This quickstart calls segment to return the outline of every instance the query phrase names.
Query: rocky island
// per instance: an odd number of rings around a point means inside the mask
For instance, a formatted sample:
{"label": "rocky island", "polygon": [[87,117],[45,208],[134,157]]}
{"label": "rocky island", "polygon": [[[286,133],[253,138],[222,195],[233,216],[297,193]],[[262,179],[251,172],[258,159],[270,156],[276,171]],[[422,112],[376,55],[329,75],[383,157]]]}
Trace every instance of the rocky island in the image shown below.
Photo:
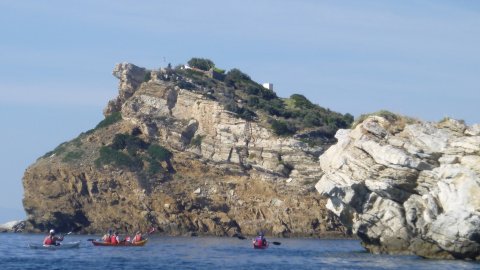
{"label": "rocky island", "polygon": [[281,237],[302,236],[310,237],[356,235],[370,253],[415,254],[426,258],[480,259],[480,125],[467,126],[464,122],[447,118],[437,123],[425,122],[383,111],[375,114],[362,116],[354,122],[350,114],[343,115],[313,104],[301,94],[281,99],[273,91],[251,80],[249,76],[237,69],[225,73],[207,59],[192,58],[188,65],[149,70],[127,63],[118,64],[112,74],[120,80],[118,97],[108,103],[104,111],[105,119],[95,127],[41,157],[26,170],[23,180],[25,192],[23,204],[28,215],[26,231],[44,231],[52,227],[84,233],[99,233],[111,228],[128,232],[153,227],[168,235],[207,235],[230,236],[255,233],[263,229],[267,234]]}
{"label": "rocky island", "polygon": [[52,227],[62,231],[73,230],[82,233],[99,233],[111,228],[127,232],[154,227],[160,232],[171,235],[218,235],[255,234],[259,229],[276,236],[301,236],[344,235],[346,230],[325,206],[326,201],[313,187],[323,173],[318,164],[318,156],[335,142],[334,134],[338,128],[347,128],[353,120],[353,116],[339,114],[313,104],[300,94],[282,100],[274,92],[251,80],[249,76],[237,69],[225,73],[214,66],[210,60],[194,58],[185,66],[148,70],[129,63],[118,64],[112,74],[120,80],[118,97],[109,102],[104,112],[106,118],[94,128],[59,146],[39,159],[25,171],[23,180],[24,192],[23,204],[28,216],[27,230],[44,231]]}

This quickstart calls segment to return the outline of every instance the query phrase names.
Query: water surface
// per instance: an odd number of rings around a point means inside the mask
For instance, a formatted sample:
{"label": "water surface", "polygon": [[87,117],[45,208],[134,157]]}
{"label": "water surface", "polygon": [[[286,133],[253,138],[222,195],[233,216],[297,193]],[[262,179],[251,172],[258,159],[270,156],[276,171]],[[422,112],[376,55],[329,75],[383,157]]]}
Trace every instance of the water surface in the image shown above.
{"label": "water surface", "polygon": [[234,238],[197,237],[166,237],[152,236],[145,247],[94,247],[87,239],[96,237],[79,235],[70,235],[65,237],[65,242],[74,241],[81,241],[80,248],[65,250],[36,250],[28,248],[28,242],[41,242],[44,236],[36,234],[0,234],[0,269],[103,269],[214,269],[409,269],[480,269],[480,264],[475,262],[461,261],[427,260],[414,256],[373,255],[365,252],[357,240],[287,239],[270,239],[281,242],[280,246],[271,246],[265,250],[253,250],[250,240],[241,240]]}

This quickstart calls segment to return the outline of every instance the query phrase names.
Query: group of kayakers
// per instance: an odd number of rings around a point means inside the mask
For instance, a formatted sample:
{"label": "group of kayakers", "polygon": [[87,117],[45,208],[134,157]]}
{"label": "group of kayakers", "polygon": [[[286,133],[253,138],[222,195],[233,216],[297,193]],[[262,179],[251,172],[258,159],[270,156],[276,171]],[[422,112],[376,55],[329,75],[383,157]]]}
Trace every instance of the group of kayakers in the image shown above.
{"label": "group of kayakers", "polygon": [[[140,242],[144,240],[142,233],[138,230],[132,240],[128,235],[125,239],[121,239],[117,231],[112,232],[112,230],[108,230],[106,234],[102,237],[102,241],[113,245],[117,245],[121,243],[128,242],[134,244]],[[45,238],[43,242],[44,245],[59,245],[61,241],[65,238],[62,236],[59,237],[55,235],[55,230],[51,229],[48,234]],[[254,248],[264,248],[268,247],[268,242],[264,235],[262,231],[257,234],[257,235],[252,241]]]}
{"label": "group of kayakers", "polygon": [[[103,242],[108,243],[110,243],[114,245],[119,244],[123,242],[128,242],[132,244],[134,244],[140,242],[144,240],[144,238],[141,232],[139,231],[138,230],[132,240],[128,235],[125,239],[121,239],[117,231],[113,232],[110,229],[102,238]],[[44,238],[43,245],[48,246],[54,245],[56,246],[60,245],[60,242],[63,241],[64,237],[62,236],[56,236],[55,231],[54,229],[51,229],[48,235]]]}
{"label": "group of kayakers", "polygon": [[129,242],[133,244],[140,242],[144,240],[142,233],[138,230],[132,240],[128,235],[125,239],[121,239],[117,231],[116,231],[112,233],[112,230],[108,230],[108,232],[102,237],[102,241],[105,243],[109,243],[114,245],[123,242]]}

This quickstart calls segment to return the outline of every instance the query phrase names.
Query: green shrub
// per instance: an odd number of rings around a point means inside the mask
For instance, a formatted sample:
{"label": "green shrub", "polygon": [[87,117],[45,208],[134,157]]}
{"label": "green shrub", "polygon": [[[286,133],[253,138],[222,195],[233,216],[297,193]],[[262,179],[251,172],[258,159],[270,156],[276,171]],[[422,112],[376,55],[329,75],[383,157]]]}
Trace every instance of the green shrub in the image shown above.
{"label": "green shrub", "polygon": [[225,73],[225,70],[215,67],[213,67],[213,70],[218,73],[223,74]]}
{"label": "green shrub", "polygon": [[105,117],[105,119],[98,123],[95,129],[103,128],[111,125],[121,120],[122,118],[121,113],[119,112],[113,112],[113,113]]}
{"label": "green shrub", "polygon": [[242,72],[238,69],[234,68],[228,72],[227,73],[225,77],[224,81],[227,86],[238,87],[240,86],[242,82],[249,81],[251,81],[250,77],[246,74]]}
{"label": "green shrub", "polygon": [[144,82],[147,82],[151,80],[151,74],[148,70],[144,77]]}
{"label": "green shrub", "polygon": [[263,90],[259,88],[261,87],[255,86],[250,86],[246,88],[245,92],[249,95],[259,95],[261,92]]}
{"label": "green shrub", "polygon": [[66,148],[67,142],[65,142],[59,145],[53,150],[48,152],[41,157],[44,158],[52,156],[53,154],[58,155],[59,155],[65,152],[66,150]]}
{"label": "green shrub", "polygon": [[169,150],[161,146],[156,144],[153,144],[148,147],[148,153],[152,159],[160,162],[169,160],[173,155]]}
{"label": "green shrub", "polygon": [[349,114],[351,113],[346,113],[343,117],[344,121],[347,123],[349,124],[347,125],[351,125],[352,122],[353,124],[354,119],[353,115]]}
{"label": "green shrub", "polygon": [[296,130],[295,126],[290,123],[283,120],[273,120],[271,123],[271,127],[276,135],[280,136],[291,135],[295,133],[297,131]]}
{"label": "green shrub", "polygon": [[200,147],[203,140],[204,136],[198,134],[191,140],[190,145],[198,147]]}
{"label": "green shrub", "polygon": [[144,141],[138,137],[127,134],[116,134],[112,142],[111,147],[112,149],[119,150],[127,149],[128,153],[132,155],[134,155],[140,150],[146,149],[148,148],[148,144]]}
{"label": "green shrub", "polygon": [[320,126],[324,124],[322,119],[319,114],[311,111],[307,113],[304,118],[303,121],[306,127],[311,127]]}
{"label": "green shrub", "polygon": [[301,109],[310,109],[314,107],[314,106],[305,96],[298,94],[294,94],[289,97],[294,101],[294,106]]}
{"label": "green shrub", "polygon": [[261,91],[261,95],[263,99],[269,100],[276,99],[277,97],[276,93],[273,91],[262,87]]}
{"label": "green shrub", "polygon": [[179,88],[189,90],[193,90],[197,87],[195,85],[191,83],[184,80],[181,80],[176,83],[176,84]]}
{"label": "green shrub", "polygon": [[238,106],[235,101],[232,101],[225,105],[225,110],[238,114],[239,117],[246,120],[250,120],[254,119],[257,115],[252,111],[247,108]]}
{"label": "green shrub", "polygon": [[143,167],[143,163],[141,159],[137,158],[133,158],[119,150],[117,150],[107,146],[102,146],[100,149],[100,157],[95,160],[95,164],[98,168],[102,165],[114,165],[118,167],[124,167],[133,170],[141,169]]}
{"label": "green shrub", "polygon": [[150,176],[151,176],[159,173],[163,171],[163,168],[160,163],[154,160],[150,160],[149,163],[147,172],[149,177]]}
{"label": "green shrub", "polygon": [[193,58],[189,60],[188,63],[191,67],[193,67],[206,71],[210,70],[210,69],[215,67],[215,65],[212,60],[201,58]]}
{"label": "green shrub", "polygon": [[71,151],[66,153],[62,160],[64,162],[69,162],[80,159],[83,156],[84,152],[85,151],[79,150],[77,151]]}

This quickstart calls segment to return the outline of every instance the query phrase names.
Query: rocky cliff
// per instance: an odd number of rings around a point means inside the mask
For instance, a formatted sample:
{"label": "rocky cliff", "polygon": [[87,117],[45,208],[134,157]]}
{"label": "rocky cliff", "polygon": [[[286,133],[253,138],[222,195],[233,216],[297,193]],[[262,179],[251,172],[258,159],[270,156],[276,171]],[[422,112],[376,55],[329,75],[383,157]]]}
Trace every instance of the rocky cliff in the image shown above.
{"label": "rocky cliff", "polygon": [[396,116],[385,117],[371,116],[351,130],[339,130],[336,135],[338,143],[327,150],[320,158],[320,166],[325,173],[315,187],[321,194],[329,197],[327,208],[339,216],[343,224],[352,229],[354,233],[360,237],[366,249],[375,253],[415,254],[430,258],[447,258],[480,259],[480,126],[476,125],[469,127],[458,121],[447,119],[439,123],[429,123],[416,121]]}
{"label": "rocky cliff", "polygon": [[[325,133],[311,129],[295,136],[276,136],[264,119],[271,116],[260,112],[252,113],[247,111],[240,84],[256,85],[243,77],[241,81],[233,80],[228,84],[196,72],[169,69],[147,70],[128,63],[116,65],[113,74],[120,80],[118,97],[110,102],[104,111],[106,118],[96,128],[81,134],[78,138],[60,145],[53,151],[40,158],[26,170],[23,180],[25,193],[23,203],[28,216],[27,230],[44,231],[52,227],[66,231],[73,230],[86,233],[97,233],[112,228],[127,232],[155,227],[161,232],[173,235],[196,234],[222,235],[253,234],[260,229],[277,236],[319,236],[323,234],[344,234],[344,227],[339,224],[337,218],[325,209],[325,199],[314,190],[314,184],[322,175],[317,156],[332,144],[332,139],[320,139],[323,143],[309,146],[303,138]],[[248,117],[239,117],[240,113],[249,112]],[[255,94],[262,90],[251,88]]]}

